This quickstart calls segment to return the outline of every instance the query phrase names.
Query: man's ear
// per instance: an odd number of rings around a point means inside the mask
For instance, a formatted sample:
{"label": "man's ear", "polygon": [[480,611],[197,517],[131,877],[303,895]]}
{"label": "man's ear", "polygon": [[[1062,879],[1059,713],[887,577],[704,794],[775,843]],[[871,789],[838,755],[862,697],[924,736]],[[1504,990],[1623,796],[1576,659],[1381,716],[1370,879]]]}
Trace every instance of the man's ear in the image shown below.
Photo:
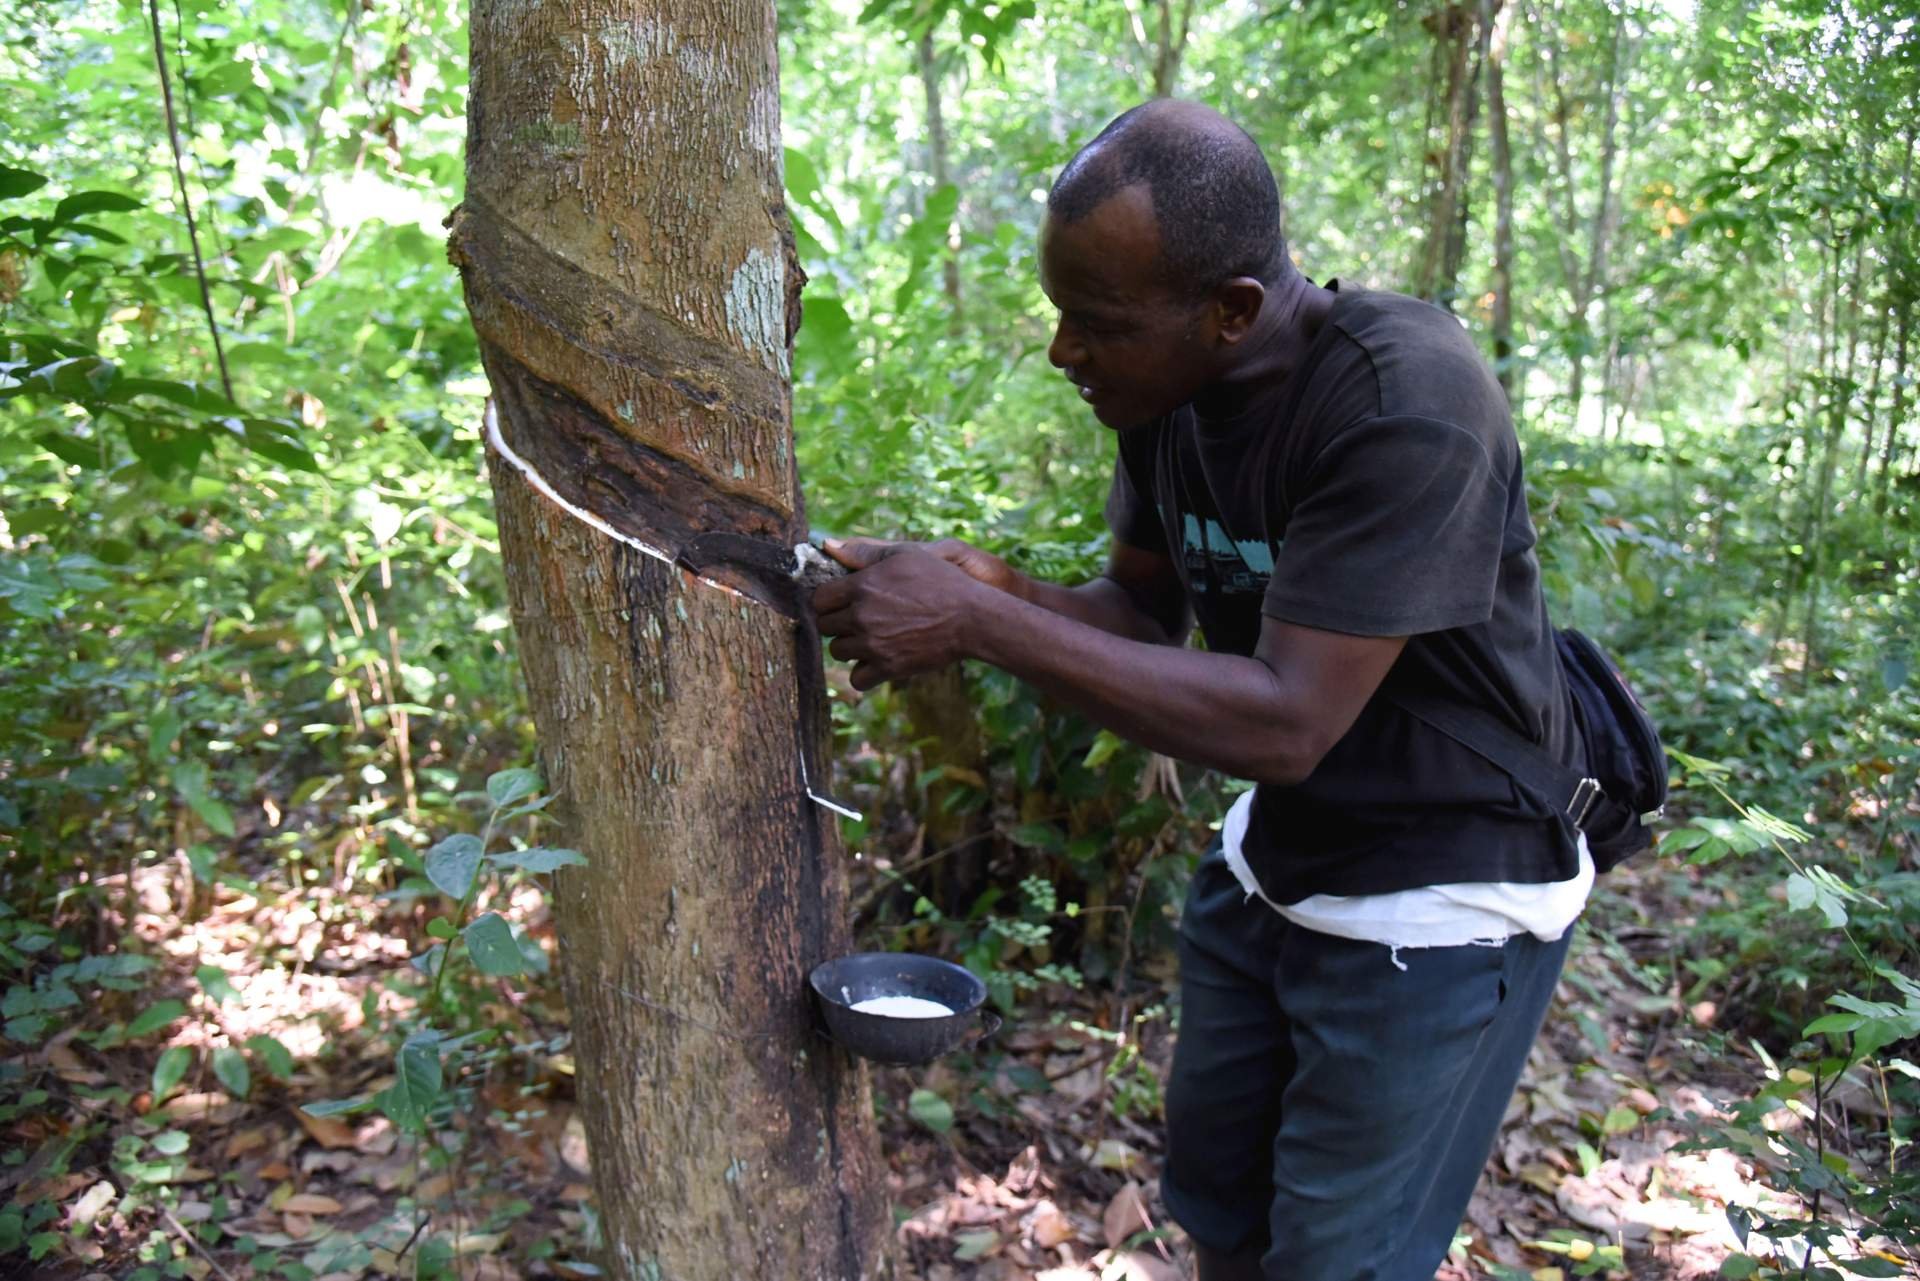
{"label": "man's ear", "polygon": [[1258,280],[1250,277],[1234,277],[1217,287],[1213,302],[1215,331],[1221,341],[1229,345],[1237,344],[1250,333],[1265,301],[1266,289]]}

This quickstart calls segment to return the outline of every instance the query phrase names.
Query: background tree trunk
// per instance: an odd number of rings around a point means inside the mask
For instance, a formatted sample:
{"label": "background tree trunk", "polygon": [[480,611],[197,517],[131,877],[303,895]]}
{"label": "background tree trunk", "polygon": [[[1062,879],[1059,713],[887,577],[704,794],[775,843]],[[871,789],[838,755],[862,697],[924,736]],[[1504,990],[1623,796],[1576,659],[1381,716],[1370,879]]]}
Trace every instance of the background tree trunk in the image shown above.
{"label": "background tree trunk", "polygon": [[[928,852],[951,851],[931,868],[932,899],[946,912],[963,915],[984,888],[991,854],[991,816],[984,804],[958,809],[958,796],[969,788],[980,795],[986,792],[987,749],[963,666],[956,664],[903,683],[900,696],[925,768],[946,770],[945,775],[926,784],[923,817]],[[937,59],[929,29],[916,42],[916,62],[924,93],[929,139],[929,168],[935,191],[953,183]],[[957,336],[962,332],[964,317],[957,224],[948,228],[947,252],[942,260],[943,288],[950,310],[948,332]]]}
{"label": "background tree trunk", "polygon": [[1483,19],[1491,33],[1486,66],[1492,179],[1495,193],[1494,261],[1492,288],[1492,337],[1495,369],[1517,419],[1520,411],[1514,366],[1512,279],[1514,253],[1513,232],[1513,175],[1508,113],[1504,89],[1504,67],[1516,5],[1503,7],[1500,0],[1483,0]]}
{"label": "background tree trunk", "polygon": [[452,248],[493,390],[491,468],[511,604],[543,763],[568,833],[590,864],[559,877],[555,904],[595,1181],[612,1275],[642,1281],[783,1277],[853,1281],[887,1275],[886,1220],[864,1074],[813,1030],[804,977],[813,964],[848,950],[843,862],[831,821],[805,794],[824,785],[822,681],[817,634],[771,608],[677,567],[570,516],[496,448],[502,442],[568,503],[593,513],[625,539],[674,551],[699,532],[728,532],[783,549],[805,537],[791,442],[788,355],[801,282],[785,221],[773,6],[692,0],[479,0],[473,5],[467,199],[453,218]]}
{"label": "background tree trunk", "polygon": [[[929,146],[929,168],[935,191],[952,183],[948,140],[942,101],[939,67],[930,27],[920,33],[916,43],[916,68],[923,87]],[[946,229],[947,251],[942,260],[943,288],[951,307],[950,332],[958,334],[963,321],[963,306],[958,262],[959,232],[957,221]]]}
{"label": "background tree trunk", "polygon": [[1436,75],[1429,104],[1429,119],[1441,125],[1442,137],[1428,154],[1435,171],[1429,187],[1426,235],[1414,290],[1418,296],[1450,306],[1457,277],[1463,193],[1467,180],[1472,107],[1483,50],[1485,26],[1475,8],[1465,4],[1447,4],[1426,18],[1438,48],[1436,67],[1444,69],[1444,79]]}

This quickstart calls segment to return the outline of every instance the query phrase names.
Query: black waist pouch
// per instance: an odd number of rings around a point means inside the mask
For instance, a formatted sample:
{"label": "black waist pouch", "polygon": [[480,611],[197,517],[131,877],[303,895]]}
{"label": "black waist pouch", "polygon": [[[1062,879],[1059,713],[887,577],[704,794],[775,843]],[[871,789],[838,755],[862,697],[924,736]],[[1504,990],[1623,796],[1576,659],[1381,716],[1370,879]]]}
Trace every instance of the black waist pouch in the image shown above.
{"label": "black waist pouch", "polygon": [[1656,728],[1612,661],[1592,639],[1571,628],[1555,631],[1556,650],[1571,700],[1575,741],[1581,746],[1585,769],[1560,761],[1485,710],[1425,696],[1388,695],[1402,709],[1494,764],[1555,811],[1562,813],[1584,834],[1597,871],[1606,871],[1653,843],[1652,824],[1662,815],[1668,794],[1668,762]]}

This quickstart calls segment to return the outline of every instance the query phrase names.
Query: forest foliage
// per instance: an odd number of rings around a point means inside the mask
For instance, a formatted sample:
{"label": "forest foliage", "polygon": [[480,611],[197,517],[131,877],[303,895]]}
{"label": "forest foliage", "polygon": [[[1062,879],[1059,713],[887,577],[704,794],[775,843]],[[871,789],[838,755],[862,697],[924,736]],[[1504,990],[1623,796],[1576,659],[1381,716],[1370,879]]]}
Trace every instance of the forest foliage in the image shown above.
{"label": "forest foliage", "polygon": [[[795,368],[795,425],[809,512],[821,532],[973,540],[1030,572],[1059,578],[1095,571],[1113,445],[1050,369],[1050,313],[1032,268],[1041,202],[1053,171],[1112,114],[1158,91],[1204,100],[1234,117],[1264,146],[1282,181],[1285,230],[1296,260],[1314,277],[1416,292],[1450,308],[1481,342],[1511,391],[1556,619],[1600,634],[1620,656],[1676,750],[1676,802],[1641,875],[1660,879],[1679,946],[1644,975],[1648,991],[1721,1014],[1686,1031],[1704,1055],[1764,1058],[1772,1077],[1700,1141],[1741,1151],[1808,1209],[1790,1222],[1760,1221],[1728,1274],[1891,1275],[1919,1240],[1911,1145],[1920,1074],[1920,415],[1914,377],[1920,33],[1899,0],[870,0],[779,4],[787,187],[808,278]],[[63,1106],[41,1083],[39,1049],[70,1031],[97,1050],[148,1044],[157,1056],[151,1094],[168,1095],[191,1066],[237,1092],[287,1075],[295,1056],[272,1036],[233,1043],[219,1029],[228,975],[216,965],[184,990],[156,986],[163,950],[133,929],[144,876],[174,878],[191,915],[219,888],[315,893],[315,938],[418,899],[419,947],[457,950],[482,978],[545,964],[519,922],[466,914],[479,862],[521,885],[558,864],[527,848],[539,833],[479,848],[500,791],[532,757],[479,434],[485,389],[441,221],[461,197],[465,13],[445,0],[67,0],[11,8],[0,18],[0,1123],[37,1177],[114,1137],[35,1121]],[[1060,988],[1125,981],[1168,947],[1186,869],[1238,783],[1169,767],[988,670],[860,699],[837,696],[840,787],[869,815],[846,838],[882,868],[860,898],[871,938],[957,956],[989,980],[1002,1006],[1042,1008]],[[372,1021],[381,1052],[418,1088],[371,1102],[420,1120],[500,1068],[450,1042],[482,1023],[478,996],[442,999],[440,966],[391,967],[390,990],[444,1013],[439,1030]],[[64,1206],[18,1198],[0,1211],[0,1256],[69,1248]],[[166,1149],[122,1159],[127,1209],[167,1204]],[[1111,1105],[1152,1114],[1152,1075],[1118,1052]],[[1867,1089],[1887,1106],[1833,1126],[1825,1097],[1842,1084]],[[314,961],[315,940],[259,940],[252,963],[269,969]],[[1589,930],[1602,936],[1631,910],[1602,895]],[[1784,1104],[1813,1123],[1796,1136],[1772,1120]],[[155,1277],[185,1256],[154,1245]]]}

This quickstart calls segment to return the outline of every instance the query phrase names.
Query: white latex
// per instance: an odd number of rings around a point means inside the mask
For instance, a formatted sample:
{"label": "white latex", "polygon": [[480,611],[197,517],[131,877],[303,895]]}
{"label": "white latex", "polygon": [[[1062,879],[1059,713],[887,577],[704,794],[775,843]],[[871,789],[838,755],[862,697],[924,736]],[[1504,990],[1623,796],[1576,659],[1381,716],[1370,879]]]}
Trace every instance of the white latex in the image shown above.
{"label": "white latex", "polygon": [[854,1011],[895,1018],[918,1019],[945,1017],[955,1013],[951,1008],[934,1001],[906,995],[890,995],[868,998],[850,1006]]}

